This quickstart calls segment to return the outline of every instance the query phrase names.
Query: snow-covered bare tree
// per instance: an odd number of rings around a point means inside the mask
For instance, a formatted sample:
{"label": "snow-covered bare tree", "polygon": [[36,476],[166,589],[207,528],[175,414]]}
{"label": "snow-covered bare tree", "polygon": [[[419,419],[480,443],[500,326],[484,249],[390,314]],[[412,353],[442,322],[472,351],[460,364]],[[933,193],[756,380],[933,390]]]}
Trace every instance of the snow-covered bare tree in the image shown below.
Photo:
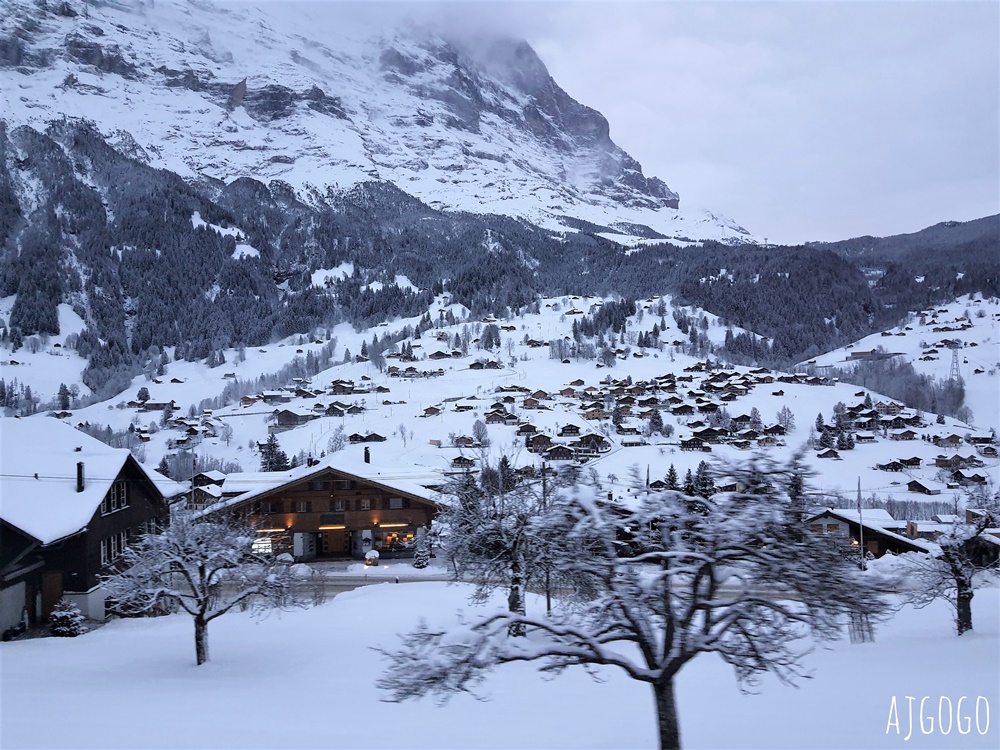
{"label": "snow-covered bare tree", "polygon": [[[788,493],[796,472],[758,458],[741,470],[729,470],[749,491],[717,494],[705,499],[668,491],[645,494],[631,510],[608,501],[597,488],[578,484],[572,493],[565,493],[536,522],[561,540],[549,549],[560,572],[591,582],[595,595],[588,601],[575,600],[545,616],[527,616],[523,610],[498,611],[438,630],[424,624],[403,638],[401,649],[384,652],[393,666],[377,683],[393,702],[433,693],[445,698],[456,692],[473,691],[493,667],[509,662],[540,661],[542,671],[557,672],[571,666],[607,666],[620,668],[632,679],[649,684],[655,697],[661,749],[681,747],[675,685],[677,673],[698,654],[715,653],[732,666],[740,684],[755,685],[762,673],[770,672],[787,684],[803,676],[803,660],[813,642],[842,636],[845,616],[853,611],[874,617],[883,609],[880,595],[849,562],[839,541],[811,531],[802,522],[801,493],[795,501]],[[511,632],[527,631],[529,638],[508,638]]]}
{"label": "snow-covered bare tree", "polygon": [[114,611],[124,615],[154,614],[178,606],[194,618],[196,661],[199,666],[208,660],[208,626],[211,621],[237,608],[259,611],[273,607],[298,606],[304,603],[293,594],[290,561],[252,551],[257,533],[243,519],[216,514],[200,520],[191,510],[172,513],[170,525],[161,532],[145,534],[135,543],[128,546],[120,557],[115,572],[102,578],[102,584],[115,602]]}
{"label": "snow-covered bare tree", "polygon": [[795,426],[795,420],[794,415],[790,409],[787,406],[783,406],[777,413],[777,423],[784,429],[786,433],[794,430]]}
{"label": "snow-covered bare tree", "polygon": [[938,599],[945,599],[955,607],[956,628],[958,636],[973,629],[971,605],[975,589],[1000,578],[1000,541],[992,536],[1000,525],[997,498],[988,499],[984,492],[970,499],[983,507],[966,510],[966,519],[955,523],[937,540],[939,548],[928,554],[915,553],[907,556],[909,560],[905,567],[910,586],[907,591],[906,598],[917,607],[923,607]]}
{"label": "snow-covered bare tree", "polygon": [[[526,590],[533,585],[545,586],[545,571],[549,569],[548,585],[552,586],[552,572],[547,564],[554,538],[548,528],[535,523],[535,519],[552,503],[566,479],[544,475],[544,481],[516,485],[510,480],[511,472],[489,466],[491,479],[477,483],[473,475],[463,474],[447,484],[441,499],[444,509],[435,521],[435,525],[448,531],[441,538],[441,556],[448,561],[455,575],[476,584],[473,599],[479,602],[486,601],[495,589],[507,590],[509,612],[524,616]],[[516,620],[511,620],[510,635],[523,635],[525,627]]]}
{"label": "snow-covered bare tree", "polygon": [[473,423],[472,434],[473,439],[483,447],[488,447],[490,444],[489,430],[486,424],[483,420],[479,419]]}
{"label": "snow-covered bare tree", "polygon": [[344,450],[349,442],[343,426],[338,426],[331,435],[327,443],[327,452],[331,454]]}

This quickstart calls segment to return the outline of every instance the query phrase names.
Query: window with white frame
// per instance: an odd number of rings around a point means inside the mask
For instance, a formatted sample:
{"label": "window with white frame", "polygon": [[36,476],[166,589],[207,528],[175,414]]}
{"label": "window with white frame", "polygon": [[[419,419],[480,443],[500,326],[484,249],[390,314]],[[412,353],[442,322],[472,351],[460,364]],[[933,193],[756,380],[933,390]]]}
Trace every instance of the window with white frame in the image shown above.
{"label": "window with white frame", "polygon": [[101,506],[101,514],[106,515],[128,507],[129,503],[128,496],[128,483],[125,481],[117,481],[112,484],[107,494],[102,501]]}

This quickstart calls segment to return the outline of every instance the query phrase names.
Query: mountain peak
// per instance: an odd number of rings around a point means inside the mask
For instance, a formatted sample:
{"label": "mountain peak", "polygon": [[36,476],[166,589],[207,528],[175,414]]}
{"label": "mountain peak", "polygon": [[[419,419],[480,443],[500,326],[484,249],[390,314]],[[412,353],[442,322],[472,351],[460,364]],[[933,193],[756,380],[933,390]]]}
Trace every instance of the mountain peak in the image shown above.
{"label": "mountain peak", "polygon": [[338,191],[369,180],[389,181],[435,209],[513,215],[561,232],[567,228],[559,217],[570,216],[602,226],[646,225],[669,239],[748,239],[747,233],[729,222],[706,221],[704,214],[679,211],[679,195],[658,178],[644,175],[641,164],[612,141],[607,118],[569,96],[553,79],[541,59],[525,40],[499,35],[437,33],[415,24],[375,32],[338,23],[345,12],[340,4],[237,5],[167,0],[146,4],[104,3],[96,7],[71,0],[45,8],[20,0],[0,25],[0,65],[15,83],[0,94],[6,119],[40,129],[64,115],[92,120],[103,134],[128,133],[130,151],[186,178],[228,182],[247,175],[266,182],[279,178],[301,193]]}

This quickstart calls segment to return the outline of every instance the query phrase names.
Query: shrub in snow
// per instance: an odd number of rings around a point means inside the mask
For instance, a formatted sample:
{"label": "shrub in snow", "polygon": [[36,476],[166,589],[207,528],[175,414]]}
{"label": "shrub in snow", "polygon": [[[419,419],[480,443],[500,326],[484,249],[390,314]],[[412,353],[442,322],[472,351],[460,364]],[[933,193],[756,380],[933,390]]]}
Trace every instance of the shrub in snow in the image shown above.
{"label": "shrub in snow", "polygon": [[51,635],[61,637],[75,637],[87,631],[84,622],[85,618],[77,606],[63,598],[56,604],[49,618]]}

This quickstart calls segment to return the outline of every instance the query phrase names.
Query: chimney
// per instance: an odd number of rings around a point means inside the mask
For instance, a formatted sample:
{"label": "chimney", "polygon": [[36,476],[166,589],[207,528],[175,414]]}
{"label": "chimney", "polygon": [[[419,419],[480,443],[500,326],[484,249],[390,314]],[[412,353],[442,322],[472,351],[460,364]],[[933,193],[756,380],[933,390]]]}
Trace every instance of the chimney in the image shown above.
{"label": "chimney", "polygon": [[371,460],[369,447],[366,446],[364,449],[364,462],[370,464]]}
{"label": "chimney", "polygon": [[76,490],[79,494],[79,492],[83,492],[85,487],[84,474],[84,464],[81,460],[81,462],[77,462],[77,485]]}

